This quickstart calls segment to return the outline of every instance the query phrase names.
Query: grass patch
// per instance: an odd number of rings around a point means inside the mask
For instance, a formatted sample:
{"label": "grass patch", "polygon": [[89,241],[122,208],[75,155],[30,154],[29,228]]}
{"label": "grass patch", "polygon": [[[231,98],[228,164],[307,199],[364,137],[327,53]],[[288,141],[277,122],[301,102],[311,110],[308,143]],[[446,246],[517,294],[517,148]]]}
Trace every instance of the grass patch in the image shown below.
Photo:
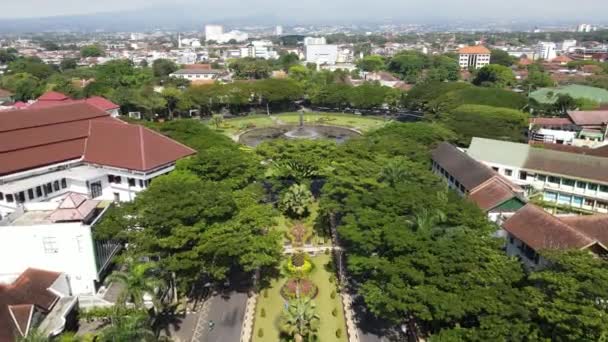
{"label": "grass patch", "polygon": [[[318,333],[318,341],[323,342],[337,341],[340,342],[347,341],[344,314],[339,295],[332,299],[330,294],[337,289],[336,284],[329,281],[330,277],[333,273],[325,266],[331,262],[331,256],[322,254],[311,258],[312,263],[316,266],[309,277],[318,287],[319,291],[317,296],[314,300],[317,308],[317,313],[320,317],[320,325]],[[280,288],[286,282],[286,277],[282,277],[273,281],[268,289],[268,297],[263,296],[264,291],[263,289],[258,297],[254,327],[254,332],[253,341],[257,342],[280,341],[280,333],[278,329],[279,318],[285,306],[285,302],[280,294]],[[341,338],[336,337],[336,329],[341,329],[343,333]],[[257,333],[260,328],[264,331],[263,337],[259,337]],[[266,316],[262,317],[261,312],[263,308]],[[331,313],[335,309],[336,317]]]}
{"label": "grass patch", "polygon": [[[299,114],[294,112],[289,113],[272,114],[270,117],[266,115],[250,115],[243,117],[232,118],[225,120],[219,130],[210,122],[207,123],[210,127],[226,135],[233,136],[246,130],[256,128],[270,127],[279,124],[283,124],[294,125],[299,123]],[[304,120],[305,124],[325,124],[353,128],[363,132],[369,131],[383,127],[387,123],[382,117],[373,117],[350,114],[332,113],[317,112],[304,114]]]}

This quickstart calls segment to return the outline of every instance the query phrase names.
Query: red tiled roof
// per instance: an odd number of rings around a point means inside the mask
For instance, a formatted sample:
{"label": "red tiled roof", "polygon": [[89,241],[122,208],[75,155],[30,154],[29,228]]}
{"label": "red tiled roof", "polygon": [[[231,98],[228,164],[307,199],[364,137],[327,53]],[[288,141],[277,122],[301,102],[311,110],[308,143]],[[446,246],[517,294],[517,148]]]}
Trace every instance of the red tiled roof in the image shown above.
{"label": "red tiled roof", "polygon": [[537,124],[543,126],[558,126],[573,125],[573,123],[569,118],[553,117],[536,117],[528,119],[530,120],[528,121],[533,124]]}
{"label": "red tiled roof", "polygon": [[492,52],[484,46],[482,45],[477,45],[475,46],[466,46],[459,49],[458,52],[460,54],[489,54]]}
{"label": "red tiled roof", "polygon": [[102,97],[98,96],[94,96],[84,100],[85,102],[105,111],[120,108],[120,106]]}
{"label": "red tiled roof", "polygon": [[565,55],[562,55],[558,56],[552,60],[551,61],[551,62],[558,63],[567,63],[573,61],[573,59]]}
{"label": "red tiled roof", "polygon": [[585,147],[581,147],[569,145],[549,143],[535,142],[531,142],[531,146],[535,147],[564,152],[602,157],[608,157],[608,146],[603,146],[595,148]]}
{"label": "red tiled roof", "polygon": [[118,167],[141,171],[146,171],[175,161],[185,156],[194,154],[195,151],[157,133],[136,125],[130,125],[112,117],[106,112],[86,103],[82,102],[44,108],[16,110],[0,113],[0,175],[7,174],[66,161],[82,158],[92,163]]}
{"label": "red tiled roof", "polygon": [[513,191],[513,187],[506,184],[502,179],[495,177],[470,192],[469,197],[478,207],[484,211],[490,211],[503,203],[513,198],[517,197],[516,193]]}
{"label": "red tiled roof", "polygon": [[10,97],[15,94],[13,94],[13,93],[7,90],[3,89],[0,88],[0,98],[5,98]]}
{"label": "red tiled roof", "polygon": [[585,126],[591,125],[596,126],[602,125],[608,122],[608,111],[569,111],[568,115],[574,123],[578,125]]}
{"label": "red tiled roof", "polygon": [[101,201],[91,200],[84,195],[71,192],[63,199],[58,208],[49,215],[49,219],[54,222],[65,221],[81,221],[86,219],[90,215],[100,202]]}
{"label": "red tiled roof", "polygon": [[13,341],[19,332],[19,328],[23,330],[28,326],[30,317],[28,309],[33,305],[39,310],[43,312],[48,312],[56,302],[59,297],[52,292],[48,290],[61,274],[32,268],[28,268],[10,285],[0,284],[0,341],[5,342]]}
{"label": "red tiled roof", "polygon": [[503,223],[502,227],[509,233],[525,243],[530,247],[536,251],[551,249],[563,250],[568,249],[583,249],[591,246],[599,241],[573,226],[554,216],[542,209],[532,204],[528,204]]}
{"label": "red tiled roof", "polygon": [[70,99],[65,94],[58,92],[53,91],[49,91],[41,95],[38,99],[38,101],[62,101]]}
{"label": "red tiled roof", "polygon": [[[84,157],[85,161],[92,163],[136,170],[150,170],[172,162],[178,159],[194,154],[194,150],[176,142],[160,134],[138,125],[129,125],[117,123],[94,123],[91,127],[88,143]],[[115,153],[120,150],[120,154]]]}

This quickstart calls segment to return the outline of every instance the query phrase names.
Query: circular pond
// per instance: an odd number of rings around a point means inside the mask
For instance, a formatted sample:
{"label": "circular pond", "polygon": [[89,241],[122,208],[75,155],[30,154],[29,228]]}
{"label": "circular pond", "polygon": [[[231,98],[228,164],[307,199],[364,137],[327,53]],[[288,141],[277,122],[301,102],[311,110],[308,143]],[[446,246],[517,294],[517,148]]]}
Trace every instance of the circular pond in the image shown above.
{"label": "circular pond", "polygon": [[266,140],[281,139],[330,139],[339,143],[343,142],[352,137],[360,135],[357,131],[348,128],[335,126],[323,125],[306,125],[302,126],[292,125],[281,125],[272,127],[256,128],[246,131],[240,135],[238,141],[248,146],[255,147]]}

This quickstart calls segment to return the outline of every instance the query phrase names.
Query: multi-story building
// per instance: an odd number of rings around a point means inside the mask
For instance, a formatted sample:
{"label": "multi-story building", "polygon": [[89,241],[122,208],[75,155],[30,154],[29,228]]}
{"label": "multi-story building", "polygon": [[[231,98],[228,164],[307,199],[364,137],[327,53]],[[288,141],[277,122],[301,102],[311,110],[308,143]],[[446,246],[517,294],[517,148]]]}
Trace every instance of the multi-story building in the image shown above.
{"label": "multi-story building", "polygon": [[487,213],[488,217],[491,221],[500,221],[502,215],[516,212],[525,205],[522,189],[483,164],[475,160],[451,144],[445,142],[440,144],[432,151],[432,171],[445,180],[449,188],[455,191],[460,195],[467,198],[477,205],[480,209]]}
{"label": "multi-story building", "polygon": [[305,46],[305,51],[306,61],[310,63],[314,63],[319,65],[323,64],[327,64],[332,65],[337,63],[338,57],[338,46],[331,44],[310,44]]}
{"label": "multi-story building", "polygon": [[508,255],[517,257],[528,270],[538,270],[548,265],[548,261],[540,253],[547,250],[583,250],[588,251],[596,255],[605,257],[608,253],[608,215],[555,216],[532,204],[528,204],[506,220],[502,225],[502,229],[507,232],[505,248]]}
{"label": "multi-story building", "polygon": [[478,69],[490,64],[491,51],[482,45],[477,45],[475,46],[467,46],[463,47],[458,50],[459,58],[459,65],[461,69]]}
{"label": "multi-story building", "polygon": [[210,69],[196,68],[192,68],[188,69],[180,69],[170,74],[169,76],[173,77],[186,79],[191,81],[194,83],[201,83],[212,82],[220,78],[220,76],[225,73],[221,70]]}
{"label": "multi-story building", "polygon": [[608,213],[608,158],[586,154],[568,152],[536,147],[526,144],[480,138],[473,138],[471,144],[467,150],[467,154],[478,161],[487,165],[512,182],[519,185],[525,189],[529,195],[539,195],[545,201],[592,212]]}
{"label": "multi-story building", "polygon": [[50,201],[71,192],[83,194],[95,199],[122,201],[130,201],[141,191],[147,187],[152,179],[173,170],[178,159],[194,154],[194,150],[139,125],[128,124],[85,102],[78,102],[39,108],[32,108],[2,112],[0,116],[0,217],[4,217],[25,203]]}
{"label": "multi-story building", "polygon": [[561,51],[565,53],[571,52],[570,51],[570,49],[575,48],[577,45],[577,40],[564,40],[561,44]]}
{"label": "multi-story building", "polygon": [[305,37],[304,40],[304,45],[323,45],[327,44],[326,39],[325,37]]}
{"label": "multi-story building", "polygon": [[556,50],[556,44],[553,42],[540,42],[536,45],[535,54],[535,59],[542,59],[546,61],[550,61],[557,57]]}

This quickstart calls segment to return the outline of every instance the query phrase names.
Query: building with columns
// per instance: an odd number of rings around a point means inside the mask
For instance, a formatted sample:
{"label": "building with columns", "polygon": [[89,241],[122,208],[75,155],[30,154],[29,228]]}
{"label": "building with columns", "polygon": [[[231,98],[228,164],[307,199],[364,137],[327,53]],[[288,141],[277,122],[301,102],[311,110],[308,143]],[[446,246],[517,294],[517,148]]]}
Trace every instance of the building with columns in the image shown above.
{"label": "building with columns", "polygon": [[461,69],[478,69],[490,64],[490,59],[491,53],[489,49],[482,45],[477,45],[475,46],[467,46],[463,47],[458,50],[459,58],[459,65]]}

